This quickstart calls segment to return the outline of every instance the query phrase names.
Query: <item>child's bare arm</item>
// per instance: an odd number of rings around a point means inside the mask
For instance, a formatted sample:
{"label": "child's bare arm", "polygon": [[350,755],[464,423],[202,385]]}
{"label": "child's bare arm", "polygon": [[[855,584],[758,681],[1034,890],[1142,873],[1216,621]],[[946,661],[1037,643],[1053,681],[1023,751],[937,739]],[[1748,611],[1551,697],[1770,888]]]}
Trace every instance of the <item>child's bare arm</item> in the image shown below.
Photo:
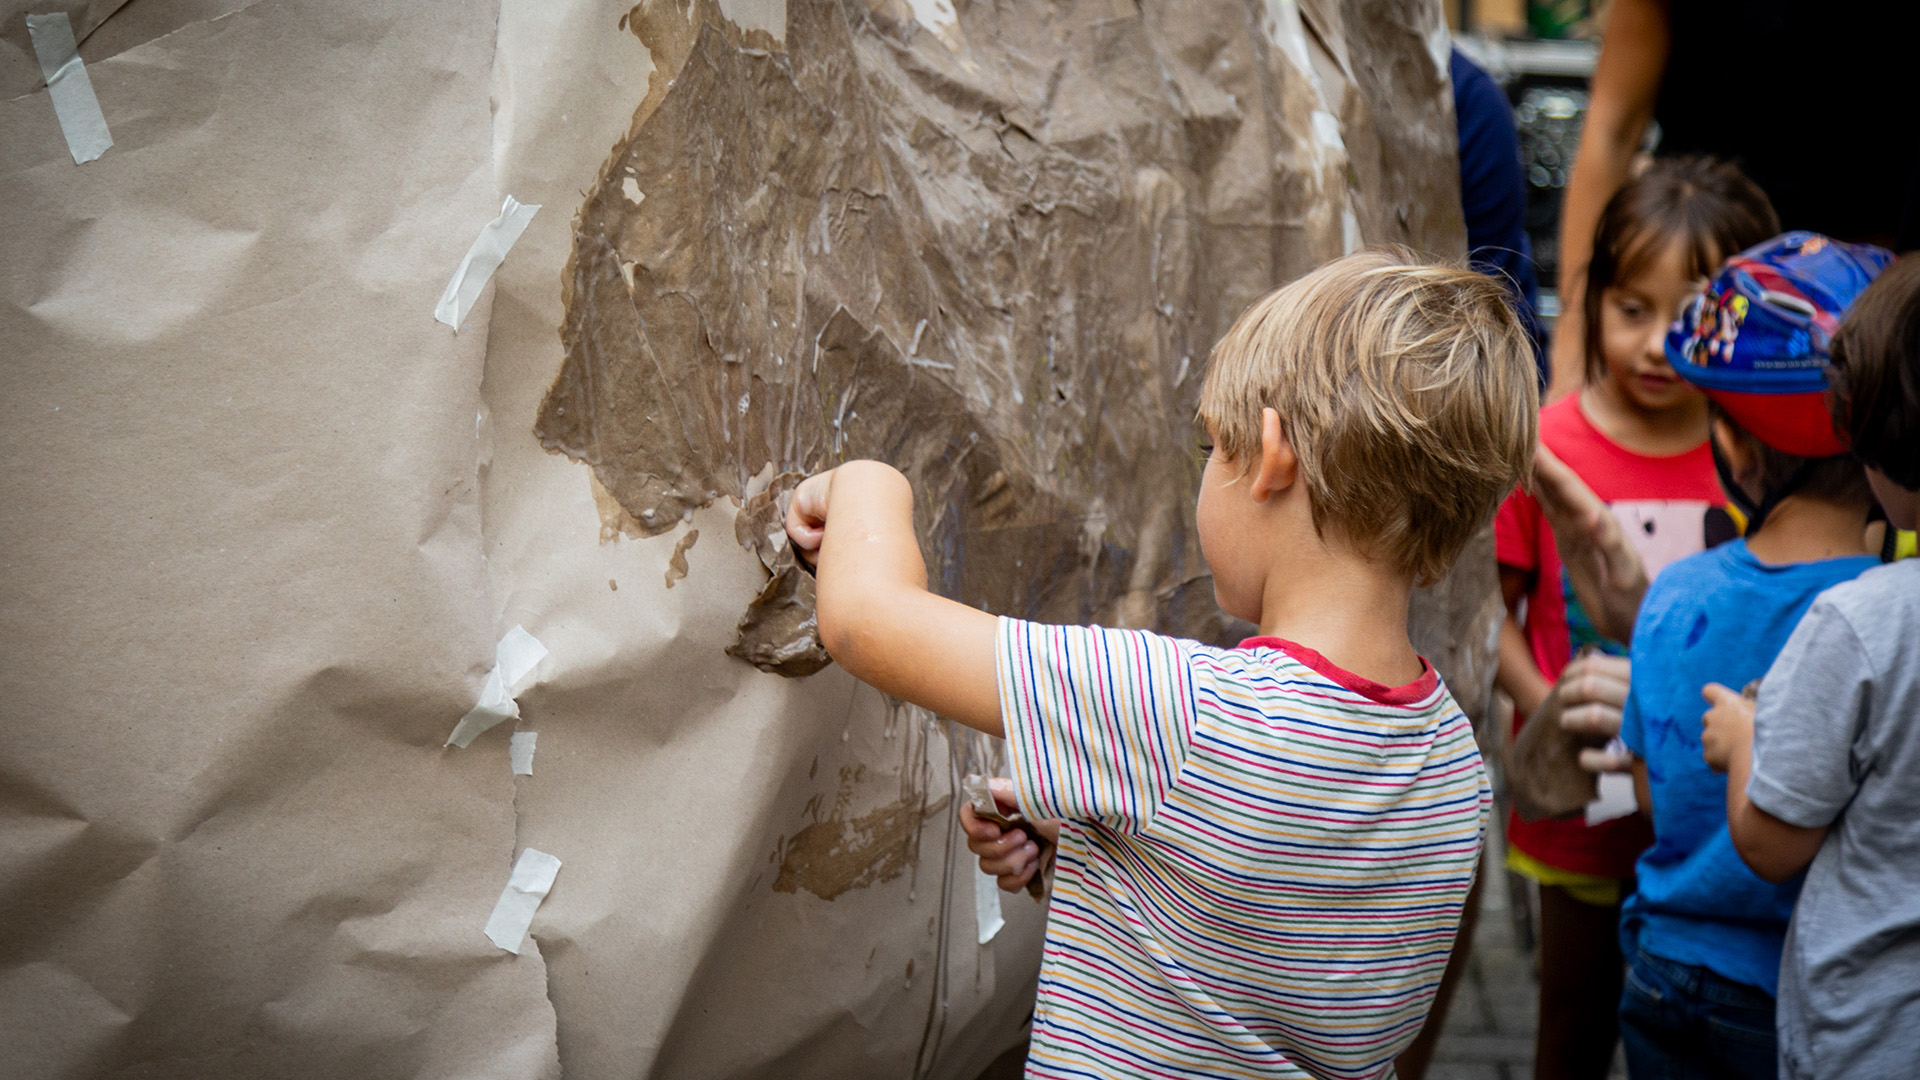
{"label": "child's bare arm", "polygon": [[1751,803],[1746,794],[1751,770],[1754,703],[1739,692],[1718,684],[1708,684],[1701,693],[1711,706],[1703,716],[1702,753],[1710,767],[1727,773],[1727,811],[1730,834],[1737,852],[1757,875],[1774,883],[1783,882],[1804,870],[1811,862],[1826,837],[1827,827],[1801,827],[1784,822]]}
{"label": "child's bare arm", "polygon": [[806,479],[795,492],[786,522],[795,547],[817,565],[818,626],[827,652],[852,674],[876,688],[993,735],[1003,734],[995,669],[996,620],[990,615],[931,593],[912,525],[913,492],[905,477],[890,466],[874,461],[855,461]]}

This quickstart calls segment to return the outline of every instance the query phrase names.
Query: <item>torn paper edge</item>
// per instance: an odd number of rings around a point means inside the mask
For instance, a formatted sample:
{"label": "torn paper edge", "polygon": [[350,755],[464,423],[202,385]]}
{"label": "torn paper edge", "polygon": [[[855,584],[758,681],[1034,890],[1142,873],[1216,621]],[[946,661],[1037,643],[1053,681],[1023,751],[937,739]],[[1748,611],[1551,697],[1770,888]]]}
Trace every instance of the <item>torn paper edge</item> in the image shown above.
{"label": "torn paper edge", "polygon": [[62,11],[40,15],[28,14],[26,20],[30,39],[46,83],[55,114],[76,165],[96,160],[114,144],[84,64],[78,55],[78,48],[68,15]]}
{"label": "torn paper edge", "polygon": [[513,696],[515,690],[548,654],[546,647],[523,628],[516,625],[502,637],[496,647],[496,664],[489,673],[475,706],[456,724],[445,745],[466,748],[475,737],[506,719],[519,717],[519,707]]}
{"label": "torn paper edge", "polygon": [[997,879],[983,871],[976,864],[973,868],[977,939],[977,944],[984,945],[989,943],[1004,926],[999,889]]}
{"label": "torn paper edge", "polygon": [[509,754],[512,775],[527,776],[533,775],[532,764],[536,746],[537,732],[533,731],[513,732],[510,737]]}
{"label": "torn paper edge", "polygon": [[434,310],[436,320],[458,330],[486,285],[540,208],[539,204],[521,204],[509,194],[505,199],[500,215],[484,226],[455,271]]}
{"label": "torn paper edge", "polygon": [[519,954],[535,912],[553,885],[561,860],[550,854],[529,847],[522,850],[511,872],[509,880],[489,917],[484,932],[496,946],[515,955]]}
{"label": "torn paper edge", "polygon": [[[1585,822],[1590,827],[1627,816],[1639,809],[1631,773],[1601,773],[1598,777],[1596,796],[1585,808]],[[1607,744],[1608,754],[1623,754],[1627,752],[1626,744],[1616,736]]]}

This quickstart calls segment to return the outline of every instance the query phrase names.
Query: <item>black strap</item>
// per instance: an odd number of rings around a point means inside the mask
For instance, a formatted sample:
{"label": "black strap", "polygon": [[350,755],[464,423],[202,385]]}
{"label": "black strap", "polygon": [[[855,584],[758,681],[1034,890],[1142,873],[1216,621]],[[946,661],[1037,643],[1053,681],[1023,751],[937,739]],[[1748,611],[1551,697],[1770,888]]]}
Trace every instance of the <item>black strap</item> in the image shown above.
{"label": "black strap", "polygon": [[1783,483],[1763,494],[1763,498],[1756,504],[1734,478],[1731,467],[1720,450],[1717,440],[1709,439],[1713,460],[1718,478],[1726,494],[1747,518],[1743,536],[1751,537],[1757,533],[1766,519],[1779,503],[1802,486],[1820,459],[1802,459],[1796,468]]}
{"label": "black strap", "polygon": [[1887,518],[1884,508],[1875,500],[1870,506],[1866,521],[1867,528],[1877,521],[1883,523],[1885,527],[1879,556],[1882,563],[1890,563],[1896,560],[1898,546],[1899,532]]}

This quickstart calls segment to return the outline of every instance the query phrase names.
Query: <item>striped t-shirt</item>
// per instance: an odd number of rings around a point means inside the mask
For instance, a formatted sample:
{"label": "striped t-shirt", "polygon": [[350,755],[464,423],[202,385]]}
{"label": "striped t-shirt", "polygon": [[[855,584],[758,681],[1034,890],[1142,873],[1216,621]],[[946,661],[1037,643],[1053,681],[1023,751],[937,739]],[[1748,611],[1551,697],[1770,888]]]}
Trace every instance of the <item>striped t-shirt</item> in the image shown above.
{"label": "striped t-shirt", "polygon": [[1018,802],[1029,816],[1063,819],[1027,1077],[1378,1077],[1418,1032],[1445,967],[1477,861],[1491,793],[1469,723],[1429,665],[1416,682],[1392,689],[1343,671],[1309,648],[1267,636],[1227,650],[1139,631],[1053,626],[1000,619],[997,669]]}

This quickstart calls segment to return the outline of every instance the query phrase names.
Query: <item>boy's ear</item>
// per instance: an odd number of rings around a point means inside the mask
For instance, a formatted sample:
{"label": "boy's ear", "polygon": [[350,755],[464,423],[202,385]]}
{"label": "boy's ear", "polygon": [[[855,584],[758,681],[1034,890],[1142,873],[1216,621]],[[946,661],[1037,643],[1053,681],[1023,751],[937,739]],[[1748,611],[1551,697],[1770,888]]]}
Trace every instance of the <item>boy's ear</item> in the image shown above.
{"label": "boy's ear", "polygon": [[1711,422],[1711,437],[1734,479],[1744,487],[1757,466],[1755,454],[1747,439],[1743,437],[1723,418],[1715,416]]}
{"label": "boy's ear", "polygon": [[1292,486],[1298,476],[1298,460],[1275,409],[1268,407],[1262,410],[1260,453],[1250,492],[1255,501],[1263,503],[1272,495]]}

